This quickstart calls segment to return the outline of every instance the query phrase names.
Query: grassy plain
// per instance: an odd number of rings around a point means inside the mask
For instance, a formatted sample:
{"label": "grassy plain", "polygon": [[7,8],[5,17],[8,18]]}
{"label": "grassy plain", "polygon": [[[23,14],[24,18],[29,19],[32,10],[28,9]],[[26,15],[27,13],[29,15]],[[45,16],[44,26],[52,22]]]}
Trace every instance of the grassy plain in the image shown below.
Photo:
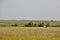
{"label": "grassy plain", "polygon": [[40,27],[0,27],[0,40],[60,40],[60,27],[46,27],[48,28]]}
{"label": "grassy plain", "polygon": [[48,23],[51,25],[49,26],[54,25],[60,25],[60,21],[52,21],[54,22],[50,21],[43,21],[39,20],[41,21],[37,20],[0,20],[0,25],[3,25],[8,24],[6,25],[11,24],[17,24],[19,26],[17,27],[22,27],[26,24],[30,22],[35,23],[33,24],[37,24],[44,23],[46,25]]}

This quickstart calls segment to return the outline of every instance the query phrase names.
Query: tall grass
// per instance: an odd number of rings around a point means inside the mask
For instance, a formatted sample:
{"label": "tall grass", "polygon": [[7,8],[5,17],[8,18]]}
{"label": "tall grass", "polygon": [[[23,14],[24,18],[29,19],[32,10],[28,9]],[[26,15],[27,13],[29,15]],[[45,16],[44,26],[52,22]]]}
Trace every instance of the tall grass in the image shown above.
{"label": "tall grass", "polygon": [[53,27],[46,27],[48,28],[39,27],[41,28],[37,27],[0,27],[0,40],[60,40],[60,28],[56,27],[57,28]]}

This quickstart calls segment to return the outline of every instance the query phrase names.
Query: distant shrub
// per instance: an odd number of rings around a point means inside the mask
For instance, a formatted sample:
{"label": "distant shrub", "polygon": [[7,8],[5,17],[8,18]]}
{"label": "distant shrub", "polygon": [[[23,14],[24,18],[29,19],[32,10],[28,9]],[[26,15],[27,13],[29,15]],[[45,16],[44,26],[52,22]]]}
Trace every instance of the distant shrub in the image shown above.
{"label": "distant shrub", "polygon": [[32,27],[33,25],[33,23],[32,22],[28,22],[30,23],[23,25],[26,27]]}
{"label": "distant shrub", "polygon": [[13,25],[17,27],[19,25],[15,24]]}
{"label": "distant shrub", "polygon": [[37,25],[35,24],[32,25],[35,27],[37,27]]}
{"label": "distant shrub", "polygon": [[17,27],[19,25],[15,24],[10,25],[13,26]]}
{"label": "distant shrub", "polygon": [[47,22],[46,27],[49,27],[51,25],[48,23]]}
{"label": "distant shrub", "polygon": [[42,24],[38,24],[38,27],[44,27],[44,23],[40,23]]}

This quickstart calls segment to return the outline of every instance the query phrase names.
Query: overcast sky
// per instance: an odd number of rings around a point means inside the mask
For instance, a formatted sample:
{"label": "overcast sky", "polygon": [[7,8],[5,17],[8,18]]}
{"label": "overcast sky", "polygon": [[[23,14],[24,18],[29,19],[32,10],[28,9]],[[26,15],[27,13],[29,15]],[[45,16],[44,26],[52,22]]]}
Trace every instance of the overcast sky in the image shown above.
{"label": "overcast sky", "polygon": [[13,20],[20,20],[18,19],[23,20],[23,19],[26,20],[60,20],[60,0],[0,0],[0,19]]}

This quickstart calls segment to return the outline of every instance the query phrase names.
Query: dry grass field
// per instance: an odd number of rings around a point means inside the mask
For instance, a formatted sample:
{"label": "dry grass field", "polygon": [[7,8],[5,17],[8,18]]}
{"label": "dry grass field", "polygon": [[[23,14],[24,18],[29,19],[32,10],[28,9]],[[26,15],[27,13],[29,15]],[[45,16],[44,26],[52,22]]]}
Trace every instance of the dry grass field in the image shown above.
{"label": "dry grass field", "polygon": [[40,27],[0,27],[0,40],[60,40],[60,28],[58,27],[46,27],[48,28]]}

